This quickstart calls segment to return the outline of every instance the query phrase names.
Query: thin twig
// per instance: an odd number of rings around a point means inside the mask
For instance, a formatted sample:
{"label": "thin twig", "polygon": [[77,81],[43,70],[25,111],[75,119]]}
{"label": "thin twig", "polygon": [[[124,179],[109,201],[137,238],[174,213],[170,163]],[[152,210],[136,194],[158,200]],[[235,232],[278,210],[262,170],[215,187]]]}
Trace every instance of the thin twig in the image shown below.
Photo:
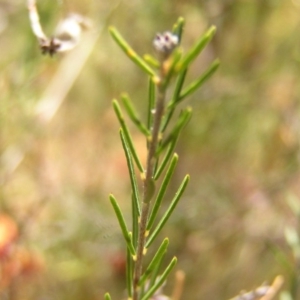
{"label": "thin twig", "polygon": [[143,199],[141,216],[139,224],[138,244],[137,249],[137,257],[134,270],[133,291],[133,300],[138,300],[139,288],[138,283],[140,279],[142,272],[142,266],[144,253],[145,249],[144,249],[147,236],[146,232],[147,220],[148,220],[151,197],[153,186],[153,172],[155,164],[155,155],[159,139],[160,127],[164,111],[166,92],[165,86],[163,84],[165,73],[163,63],[161,65],[160,77],[157,82],[157,86],[158,92],[155,110],[154,115],[153,127],[151,137],[149,144],[148,151],[146,171],[146,176],[144,180],[143,193]]}

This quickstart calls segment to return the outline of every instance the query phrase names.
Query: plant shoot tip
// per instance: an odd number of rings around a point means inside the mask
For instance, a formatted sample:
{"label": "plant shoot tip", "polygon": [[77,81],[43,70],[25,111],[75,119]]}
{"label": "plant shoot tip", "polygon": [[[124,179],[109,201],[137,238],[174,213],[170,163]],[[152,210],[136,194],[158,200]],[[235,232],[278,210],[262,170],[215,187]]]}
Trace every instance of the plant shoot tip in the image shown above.
{"label": "plant shoot tip", "polygon": [[213,36],[216,32],[217,29],[215,25],[212,25],[209,29],[208,34],[209,36]]}

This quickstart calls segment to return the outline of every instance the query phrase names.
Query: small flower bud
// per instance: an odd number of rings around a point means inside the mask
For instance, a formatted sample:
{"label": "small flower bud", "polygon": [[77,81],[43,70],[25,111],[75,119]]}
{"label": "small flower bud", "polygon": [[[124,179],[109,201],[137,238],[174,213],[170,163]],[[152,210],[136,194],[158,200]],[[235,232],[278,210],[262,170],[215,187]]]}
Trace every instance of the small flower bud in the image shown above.
{"label": "small flower bud", "polygon": [[156,50],[160,53],[165,54],[169,54],[173,51],[175,47],[177,47],[179,43],[179,39],[177,35],[173,34],[170,32],[165,32],[161,34],[159,33],[157,34],[153,42],[153,45]]}

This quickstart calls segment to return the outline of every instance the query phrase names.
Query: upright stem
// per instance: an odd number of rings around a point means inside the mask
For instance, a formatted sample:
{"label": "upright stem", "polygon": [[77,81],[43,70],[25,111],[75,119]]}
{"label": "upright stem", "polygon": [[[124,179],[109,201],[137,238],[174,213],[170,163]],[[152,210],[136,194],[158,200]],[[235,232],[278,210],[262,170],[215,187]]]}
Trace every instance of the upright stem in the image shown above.
{"label": "upright stem", "polygon": [[139,222],[139,231],[138,235],[137,256],[134,270],[133,289],[133,300],[138,300],[139,294],[139,288],[138,284],[142,273],[142,265],[144,253],[144,248],[147,236],[146,230],[149,211],[151,200],[151,195],[153,187],[153,174],[156,158],[155,156],[159,138],[161,121],[164,113],[165,95],[166,93],[164,83],[163,85],[165,74],[162,62],[161,66],[160,77],[158,84],[157,83],[158,92],[154,114],[153,126],[152,130],[151,139],[149,143],[147,159],[146,174],[144,181],[143,190],[143,198],[141,216]]}

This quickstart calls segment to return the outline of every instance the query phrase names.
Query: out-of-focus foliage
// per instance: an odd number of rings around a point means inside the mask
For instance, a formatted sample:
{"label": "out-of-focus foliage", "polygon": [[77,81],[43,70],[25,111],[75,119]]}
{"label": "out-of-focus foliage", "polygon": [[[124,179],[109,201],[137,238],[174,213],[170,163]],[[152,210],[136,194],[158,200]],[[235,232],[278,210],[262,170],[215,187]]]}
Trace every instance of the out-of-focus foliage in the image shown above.
{"label": "out-of-focus foliage", "polygon": [[[25,1],[1,1],[0,6],[0,43],[1,47],[0,106],[0,198],[1,208],[0,227],[0,249],[1,271],[6,270],[6,277],[0,276],[0,295],[10,295],[11,299],[102,299],[104,291],[110,290],[113,298],[120,299],[124,288],[124,258],[118,228],[107,195],[113,190],[125,209],[130,202],[129,185],[126,163],[118,137],[118,124],[111,107],[111,99],[124,91],[129,92],[137,107],[145,111],[147,83],[137,68],[129,62],[109,37],[106,26],[112,24],[121,30],[123,34],[139,52],[153,54],[152,41],[155,33],[169,29],[180,15],[187,19],[182,47],[187,47],[213,23],[218,27],[217,35],[188,75],[193,79],[204,70],[212,58],[219,57],[222,63],[219,72],[190,100],[195,112],[177,148],[180,157],[176,188],[183,174],[190,172],[191,184],[167,230],[162,236],[169,235],[171,242],[169,256],[178,255],[180,268],[188,274],[183,299],[228,299],[244,289],[251,289],[279,274],[285,275],[287,291],[296,285],[291,279],[294,271],[291,251],[284,237],[285,226],[297,228],[297,220],[286,199],[292,195],[298,202],[300,198],[299,180],[299,125],[300,0],[241,0],[123,1],[37,1],[41,20],[46,33],[50,35],[57,21],[68,12],[77,12],[92,19],[94,31],[99,32],[98,42],[51,122],[42,122],[36,115],[36,106],[70,54],[47,57],[40,54],[37,42],[31,31]],[[141,156],[145,155],[145,145],[140,141],[139,132],[133,132]],[[67,71],[73,73],[73,65],[69,63]],[[16,170],[12,167],[24,155]],[[64,77],[58,79],[63,89]],[[165,289],[171,288],[171,281]]]}

